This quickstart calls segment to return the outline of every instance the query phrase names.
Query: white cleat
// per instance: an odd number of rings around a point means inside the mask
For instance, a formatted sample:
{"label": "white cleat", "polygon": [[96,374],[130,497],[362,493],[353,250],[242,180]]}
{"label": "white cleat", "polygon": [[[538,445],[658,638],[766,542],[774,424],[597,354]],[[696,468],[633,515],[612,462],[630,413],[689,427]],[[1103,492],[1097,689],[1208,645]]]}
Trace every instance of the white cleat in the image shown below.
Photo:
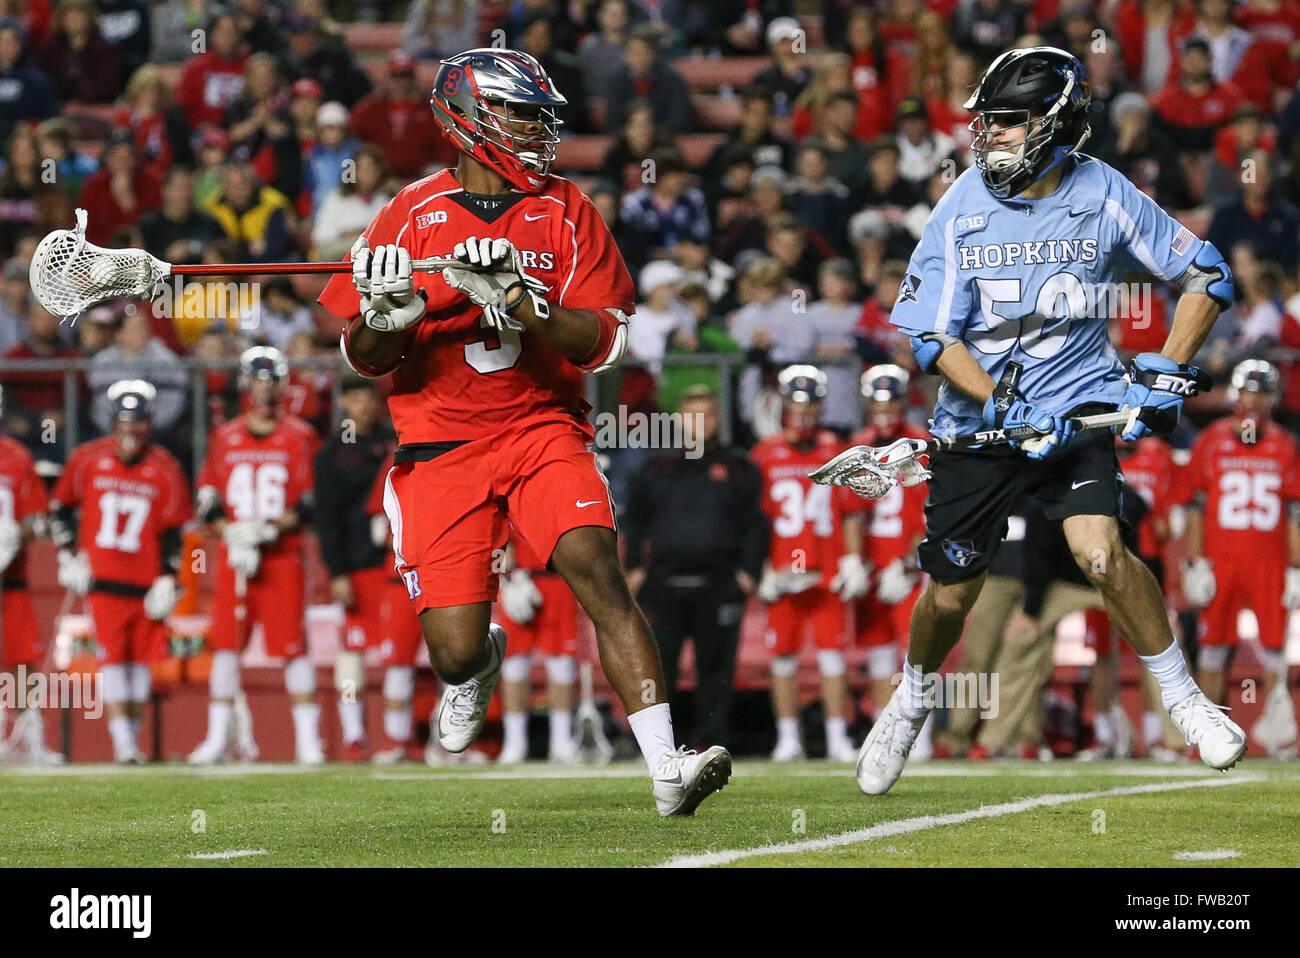
{"label": "white cleat", "polygon": [[1299,733],[1290,691],[1283,682],[1278,682],[1268,696],[1259,718],[1252,727],[1251,737],[1266,749],[1270,757],[1283,758],[1292,756]]}
{"label": "white cleat", "polygon": [[713,746],[701,753],[682,747],[661,759],[652,778],[652,791],[659,815],[663,817],[692,815],[697,806],[709,795],[722,789],[728,783],[732,769],[732,759],[728,750],[720,746]]}
{"label": "white cleat", "polygon": [[372,756],[371,760],[372,764],[381,766],[394,765],[402,761],[405,756],[405,749],[401,744],[391,748],[376,751]]}
{"label": "white cleat", "polygon": [[570,765],[578,764],[580,760],[578,749],[571,741],[552,744],[549,748],[547,761],[551,764]]}
{"label": "white cleat", "polygon": [[523,763],[527,758],[527,747],[526,743],[521,743],[507,748],[503,748],[495,762],[500,765],[515,765]]}
{"label": "white cleat", "polygon": [[319,766],[325,764],[326,758],[321,745],[318,739],[296,749],[296,764],[306,766]]}
{"label": "white cleat", "polygon": [[864,793],[874,795],[885,794],[901,775],[912,748],[929,714],[910,720],[902,714],[899,702],[899,693],[895,692],[879,715],[858,754],[856,772],[857,783]]}
{"label": "white cleat", "polygon": [[438,703],[434,720],[438,742],[443,749],[452,753],[464,752],[475,739],[483,726],[490,701],[498,680],[506,649],[507,637],[504,628],[494,623],[490,625],[487,638],[491,656],[489,666],[476,676],[458,685],[448,685]]}
{"label": "white cleat", "polygon": [[770,756],[770,760],[777,763],[787,763],[805,760],[805,753],[801,743],[796,739],[779,741]]}
{"label": "white cleat", "polygon": [[218,764],[224,761],[227,748],[227,743],[216,740],[205,740],[188,755],[186,760],[189,765],[208,766]]}
{"label": "white cleat", "polygon": [[846,736],[838,739],[833,739],[828,742],[827,753],[827,760],[840,763],[851,763],[856,761],[857,750]]}
{"label": "white cleat", "polygon": [[1215,704],[1202,692],[1198,690],[1173,706],[1169,711],[1172,720],[1184,736],[1188,745],[1198,749],[1201,759],[1208,766],[1221,770],[1229,769],[1239,761],[1247,749],[1247,740],[1244,731],[1224,714],[1224,710]]}

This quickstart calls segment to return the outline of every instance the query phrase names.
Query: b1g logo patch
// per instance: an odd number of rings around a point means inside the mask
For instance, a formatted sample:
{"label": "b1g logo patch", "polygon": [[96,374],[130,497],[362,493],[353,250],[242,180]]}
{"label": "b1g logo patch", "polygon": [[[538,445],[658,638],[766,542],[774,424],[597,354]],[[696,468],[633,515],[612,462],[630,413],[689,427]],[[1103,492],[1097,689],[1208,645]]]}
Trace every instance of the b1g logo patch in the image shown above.
{"label": "b1g logo patch", "polygon": [[447,211],[443,210],[436,210],[428,213],[417,215],[415,220],[415,224],[418,229],[423,229],[435,224],[446,223],[448,219]]}
{"label": "b1g logo patch", "polygon": [[984,554],[973,549],[973,540],[944,540],[942,544],[944,553],[951,563],[961,568],[969,567],[975,560]]}
{"label": "b1g logo patch", "polygon": [[917,302],[917,293],[922,283],[922,278],[914,274],[908,273],[904,278],[900,284],[897,302],[901,303],[906,301]]}
{"label": "b1g logo patch", "polygon": [[419,583],[417,570],[411,570],[401,574],[408,591],[408,598],[412,600],[422,595],[422,590]]}

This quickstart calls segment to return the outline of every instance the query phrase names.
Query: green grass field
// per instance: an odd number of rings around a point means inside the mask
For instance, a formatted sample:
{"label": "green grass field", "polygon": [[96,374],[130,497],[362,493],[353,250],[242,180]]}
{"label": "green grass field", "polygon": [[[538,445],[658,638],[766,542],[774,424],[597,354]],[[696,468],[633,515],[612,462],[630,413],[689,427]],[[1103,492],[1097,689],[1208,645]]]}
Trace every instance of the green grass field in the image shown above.
{"label": "green grass field", "polygon": [[[910,769],[888,797],[870,798],[859,793],[848,766],[740,762],[727,790],[707,800],[694,818],[662,820],[655,813],[641,765],[564,769],[534,764],[518,769],[337,766],[302,771],[281,765],[197,770],[182,766],[131,768],[0,769],[0,866],[209,866],[233,868],[283,866],[647,866],[667,864],[757,866],[980,866],[1295,867],[1300,865],[1300,765],[1250,760],[1226,775],[1191,765],[943,762]],[[1175,857],[1216,852],[1208,861]]]}

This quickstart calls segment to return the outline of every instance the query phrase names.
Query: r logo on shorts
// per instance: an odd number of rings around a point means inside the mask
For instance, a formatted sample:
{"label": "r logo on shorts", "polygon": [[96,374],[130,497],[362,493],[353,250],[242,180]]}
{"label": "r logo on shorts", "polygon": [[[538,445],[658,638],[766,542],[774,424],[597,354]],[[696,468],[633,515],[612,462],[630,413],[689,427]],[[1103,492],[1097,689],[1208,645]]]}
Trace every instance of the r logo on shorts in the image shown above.
{"label": "r logo on shorts", "polygon": [[419,582],[418,570],[411,569],[401,574],[406,584],[409,599],[413,600],[423,594]]}

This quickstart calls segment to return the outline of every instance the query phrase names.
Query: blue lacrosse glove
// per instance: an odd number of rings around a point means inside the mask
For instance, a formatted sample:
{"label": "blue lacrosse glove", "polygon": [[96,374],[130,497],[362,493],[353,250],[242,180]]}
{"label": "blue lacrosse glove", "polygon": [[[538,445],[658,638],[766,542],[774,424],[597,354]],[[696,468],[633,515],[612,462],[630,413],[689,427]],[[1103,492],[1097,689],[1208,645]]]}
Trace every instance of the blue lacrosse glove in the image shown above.
{"label": "blue lacrosse glove", "polygon": [[983,421],[986,426],[999,429],[1011,429],[1028,425],[1041,433],[1037,437],[1012,442],[1013,447],[1021,449],[1029,458],[1039,460],[1046,459],[1065,445],[1073,433],[1072,421],[1063,416],[1050,414],[1030,404],[1017,391],[1007,395],[994,395],[986,401],[983,411]]}
{"label": "blue lacrosse glove", "polygon": [[1147,352],[1139,354],[1131,361],[1128,371],[1129,386],[1121,402],[1121,410],[1128,409],[1131,415],[1121,434],[1123,441],[1134,441],[1146,435],[1170,433],[1177,427],[1185,397],[1197,394],[1201,374],[1197,367],[1179,363],[1160,354]]}

